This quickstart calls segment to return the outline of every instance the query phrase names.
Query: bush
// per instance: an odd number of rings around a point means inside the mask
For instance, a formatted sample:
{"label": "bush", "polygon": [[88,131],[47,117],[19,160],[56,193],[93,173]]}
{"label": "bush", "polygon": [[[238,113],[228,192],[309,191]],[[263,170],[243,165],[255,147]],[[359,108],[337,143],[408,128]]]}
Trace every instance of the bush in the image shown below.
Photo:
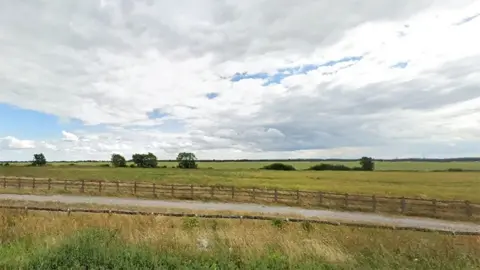
{"label": "bush", "polygon": [[154,154],[149,152],[148,154],[135,154],[132,156],[132,160],[136,165],[137,167],[144,168],[156,168],[158,164],[157,159],[157,158]]}
{"label": "bush", "polygon": [[131,168],[135,168],[136,167],[135,164],[130,164],[129,168],[130,167]]}
{"label": "bush", "polygon": [[344,165],[332,164],[327,164],[321,163],[323,164],[318,164],[310,167],[308,170],[324,171],[328,170],[337,171],[347,171],[352,170],[352,169]]}
{"label": "bush", "polygon": [[111,158],[111,162],[114,167],[126,167],[127,165],[126,159],[121,155],[119,154],[112,154]]}
{"label": "bush", "polygon": [[32,165],[35,166],[45,166],[47,162],[45,157],[43,153],[39,153],[41,154],[34,154],[34,158],[32,162]]}
{"label": "bush", "polygon": [[98,166],[103,167],[110,167],[110,164],[101,164]]}
{"label": "bush", "polygon": [[9,162],[5,162],[7,163],[4,163],[4,166],[10,166]]}
{"label": "bush", "polygon": [[366,171],[373,171],[374,169],[374,162],[372,158],[370,157],[362,157],[360,160],[360,164],[363,170]]}
{"label": "bush", "polygon": [[268,170],[279,170],[288,171],[292,171],[297,170],[292,165],[280,163],[272,163],[272,164],[264,166],[263,169]]}
{"label": "bush", "polygon": [[460,168],[450,168],[446,171],[451,172],[461,172],[464,170]]}
{"label": "bush", "polygon": [[283,228],[286,222],[284,221],[286,220],[278,219],[275,219],[271,220],[271,222],[272,226],[277,228],[279,229]]}

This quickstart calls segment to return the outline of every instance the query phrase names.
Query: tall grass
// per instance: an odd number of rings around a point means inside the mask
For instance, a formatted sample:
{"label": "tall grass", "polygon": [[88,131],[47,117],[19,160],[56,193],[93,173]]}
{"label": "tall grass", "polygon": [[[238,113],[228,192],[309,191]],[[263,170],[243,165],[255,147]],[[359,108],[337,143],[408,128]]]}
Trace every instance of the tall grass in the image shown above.
{"label": "tall grass", "polygon": [[142,217],[77,214],[39,213],[25,213],[7,210],[0,213],[0,269],[85,269],[85,265],[92,269],[480,269],[480,237],[452,236],[429,233],[398,231],[387,231],[375,229],[360,229],[311,224],[293,224],[263,221],[229,220],[210,220],[156,217]]}

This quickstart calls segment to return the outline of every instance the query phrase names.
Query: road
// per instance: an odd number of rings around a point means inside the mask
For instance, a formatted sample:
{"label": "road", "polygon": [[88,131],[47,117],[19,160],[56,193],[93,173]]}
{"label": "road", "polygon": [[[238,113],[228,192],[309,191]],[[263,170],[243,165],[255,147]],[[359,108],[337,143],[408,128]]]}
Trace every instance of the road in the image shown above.
{"label": "road", "polygon": [[234,211],[269,214],[291,214],[303,216],[307,218],[312,218],[339,221],[337,222],[374,224],[413,228],[450,231],[455,232],[473,232],[480,233],[480,225],[472,223],[447,221],[434,219],[399,216],[389,216],[373,213],[351,212],[347,212],[327,210],[307,209],[293,207],[279,206],[268,206],[256,204],[225,203],[221,203],[194,201],[178,201],[152,200],[129,198],[59,195],[31,195],[9,194],[0,194],[0,200],[9,200],[39,202],[55,202],[67,204],[78,204],[89,203],[103,205],[170,208],[195,210],[228,211]]}

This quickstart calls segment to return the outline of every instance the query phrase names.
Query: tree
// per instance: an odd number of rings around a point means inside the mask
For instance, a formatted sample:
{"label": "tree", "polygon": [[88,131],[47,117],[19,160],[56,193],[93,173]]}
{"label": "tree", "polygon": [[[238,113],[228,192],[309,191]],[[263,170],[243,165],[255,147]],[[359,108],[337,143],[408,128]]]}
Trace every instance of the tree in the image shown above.
{"label": "tree", "polygon": [[115,167],[126,167],[127,165],[126,159],[121,155],[119,154],[112,154],[111,158],[111,162],[114,168]]}
{"label": "tree", "polygon": [[196,161],[197,159],[195,155],[196,154],[191,153],[183,152],[178,154],[176,159],[178,163],[178,167],[180,168],[187,169],[196,169],[197,167]]}
{"label": "tree", "polygon": [[360,160],[360,164],[362,169],[365,171],[373,171],[375,166],[374,163],[373,159],[370,157],[362,157]]}
{"label": "tree", "polygon": [[148,154],[135,154],[132,156],[132,160],[136,165],[137,167],[146,168],[156,168],[157,166],[157,158],[154,154],[149,152]]}
{"label": "tree", "polygon": [[35,166],[42,166],[46,165],[47,162],[45,157],[43,153],[39,153],[41,154],[34,154],[34,158],[32,162],[32,165]]}

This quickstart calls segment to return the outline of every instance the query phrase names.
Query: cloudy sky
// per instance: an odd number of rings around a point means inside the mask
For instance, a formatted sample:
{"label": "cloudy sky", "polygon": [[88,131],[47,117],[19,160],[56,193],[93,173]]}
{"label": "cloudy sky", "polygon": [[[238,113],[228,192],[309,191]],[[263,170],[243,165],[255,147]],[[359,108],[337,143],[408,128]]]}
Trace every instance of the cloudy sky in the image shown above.
{"label": "cloudy sky", "polygon": [[0,160],[26,160],[41,151],[51,160],[106,159],[114,152],[129,156],[133,153],[151,151],[161,158],[174,158],[179,151],[194,151],[199,158],[317,158],[334,157],[353,158],[367,155],[386,158],[480,156],[480,1],[462,0],[335,0],[175,0],[70,0],[32,0],[14,1],[0,0]]}

